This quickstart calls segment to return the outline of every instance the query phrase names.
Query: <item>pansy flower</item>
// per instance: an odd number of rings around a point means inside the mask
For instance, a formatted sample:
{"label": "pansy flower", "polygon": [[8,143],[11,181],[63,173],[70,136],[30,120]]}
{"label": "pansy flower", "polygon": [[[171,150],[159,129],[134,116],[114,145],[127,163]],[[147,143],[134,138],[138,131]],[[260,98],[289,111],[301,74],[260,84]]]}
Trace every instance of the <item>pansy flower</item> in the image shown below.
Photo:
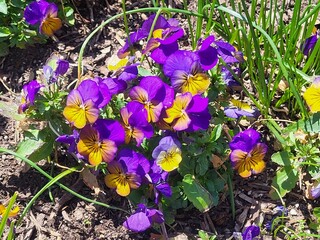
{"label": "pansy flower", "polygon": [[172,195],[172,191],[170,186],[168,183],[168,176],[169,176],[168,172],[163,170],[158,164],[156,160],[154,160],[149,173],[146,176],[150,183],[152,187],[151,186],[152,195],[154,191],[155,198],[154,202],[158,205],[160,193],[161,194],[166,197],[171,197]]}
{"label": "pansy flower", "polygon": [[173,89],[163,82],[159,77],[153,76],[148,76],[142,78],[139,85],[132,88],[129,94],[130,98],[134,101],[136,101],[144,105],[144,106],[147,111],[147,118],[148,122],[157,122],[163,108],[171,106],[173,101],[174,93]]}
{"label": "pansy flower", "polygon": [[240,62],[240,63],[244,62],[244,57],[242,52],[237,50],[234,46],[227,42],[223,41],[214,41],[214,43],[216,46],[218,53],[218,55],[222,58],[224,62],[228,64],[232,63],[236,63]]}
{"label": "pansy flower", "polygon": [[301,47],[301,52],[302,50],[303,54],[307,56],[310,55],[316,44],[318,40],[320,35],[320,30],[319,32],[315,26],[313,30],[313,35],[306,39],[304,43],[303,43]]}
{"label": "pansy flower", "polygon": [[163,214],[159,210],[147,208],[144,204],[138,204],[138,207],[134,214],[131,215],[123,224],[124,227],[134,232],[142,232],[149,228],[155,223],[160,224],[164,222],[164,218]]}
{"label": "pansy flower", "polygon": [[21,113],[26,111],[28,107],[33,106],[35,102],[36,96],[42,86],[42,85],[35,80],[32,81],[24,85],[22,89],[22,94],[21,103],[19,107],[18,112]]}
{"label": "pansy flower", "polygon": [[310,188],[310,195],[312,199],[316,199],[316,198],[320,197],[320,182],[316,181],[312,184],[314,185]]}
{"label": "pansy flower", "polygon": [[170,78],[172,85],[177,92],[182,93],[190,92],[192,95],[201,94],[207,90],[210,84],[210,80],[208,76],[204,73],[200,63],[200,60],[197,54],[193,52],[184,50],[179,50],[169,56],[163,67],[164,73],[166,76]]}
{"label": "pansy flower", "polygon": [[64,75],[67,71],[69,68],[69,62],[65,60],[59,58],[59,56],[55,54],[53,54],[47,61],[44,67],[43,68],[44,76],[46,80],[49,84],[57,81],[58,77]]}
{"label": "pansy flower", "polygon": [[202,129],[206,129],[208,128],[211,117],[209,113],[208,106],[208,98],[203,98],[199,95],[192,96],[192,94],[188,92],[180,95],[177,95],[172,106],[166,109],[166,113],[167,117],[162,120],[170,124],[174,130],[179,131],[186,130],[191,132],[196,131]]}
{"label": "pansy flower", "polygon": [[310,87],[306,90],[303,96],[305,100],[311,111],[312,112],[319,112],[320,110],[320,76],[316,76]]}
{"label": "pansy flower", "polygon": [[231,99],[232,106],[226,107],[224,110],[224,112],[227,117],[234,118],[239,118],[243,116],[252,117],[256,117],[259,113],[258,111],[251,108],[250,105],[242,101],[234,99]]}
{"label": "pansy flower", "polygon": [[174,170],[178,168],[180,163],[182,160],[181,146],[180,142],[176,139],[170,136],[166,136],[160,140],[159,145],[154,149],[152,153],[152,157],[154,158],[156,163],[165,171],[169,172]]}
{"label": "pansy flower", "polygon": [[124,82],[130,81],[136,78],[137,78],[138,74],[138,67],[137,69],[138,64],[133,64],[134,57],[119,59],[117,55],[113,55],[109,60],[107,66],[108,70],[114,72],[112,76],[118,76],[117,79],[121,81],[126,81]]}
{"label": "pansy flower", "polygon": [[111,95],[112,96],[117,94],[120,93],[124,92],[127,88],[127,83],[124,81],[117,78],[104,78],[96,77],[95,80],[96,81],[101,84],[101,83],[106,85],[108,88],[108,90]]}
{"label": "pansy flower", "polygon": [[139,188],[143,179],[146,174],[150,169],[150,164],[148,160],[141,154],[129,149],[124,149],[119,153],[117,161],[113,161],[108,164],[108,168],[109,174],[105,176],[105,183],[109,188],[116,189],[116,192],[121,196],[127,196],[131,193],[131,189],[135,189]]}
{"label": "pansy flower", "polygon": [[243,53],[239,51],[233,46],[229,43],[224,41],[216,41],[214,36],[212,34],[202,41],[200,40],[198,45],[200,46],[200,49],[196,52],[198,55],[200,59],[201,65],[204,70],[209,70],[215,66],[218,60],[218,56],[219,56],[223,59],[225,63],[229,64],[231,63],[244,62],[244,60]]}
{"label": "pansy flower", "polygon": [[267,147],[265,143],[260,143],[260,134],[256,130],[252,129],[248,129],[235,135],[229,145],[232,151],[230,155],[231,163],[233,168],[238,171],[240,176],[246,178],[254,174],[260,173],[264,170],[265,166],[264,158],[267,151]]}
{"label": "pansy flower", "polygon": [[173,53],[178,50],[179,47],[177,41],[179,38],[183,37],[184,33],[183,29],[177,26],[170,26],[166,28],[158,28],[153,31],[152,36],[152,37],[148,42],[145,49],[144,48],[143,54],[145,54],[149,52],[151,52],[150,56],[156,63],[160,64],[164,64],[169,56]]}
{"label": "pansy flower", "polygon": [[[224,66],[222,66],[221,69],[221,75],[224,82],[227,86],[228,87],[235,90],[241,90],[241,84],[237,81],[229,70]],[[241,72],[240,68],[233,68],[233,72],[240,78],[241,74]],[[230,64],[229,66],[231,67]]]}
{"label": "pansy flower", "polygon": [[124,130],[120,123],[113,120],[99,119],[93,126],[87,125],[80,131],[79,140],[77,144],[77,149],[80,155],[81,155],[87,159],[91,165],[95,166],[99,165],[102,161],[107,162],[111,162],[115,157],[117,152],[118,146],[124,142],[125,135]]}
{"label": "pansy flower", "polygon": [[73,134],[71,135],[62,135],[57,138],[56,139],[57,142],[66,143],[64,144],[69,144],[68,152],[71,153],[75,153],[76,151],[77,141],[78,143],[79,137],[79,132],[77,130],[73,130]]}
{"label": "pansy flower", "polygon": [[39,0],[41,1],[34,1],[29,4],[26,8],[24,12],[24,17],[27,23],[31,25],[33,25],[40,24],[39,28],[39,32],[48,36],[53,36],[54,32],[55,32],[61,28],[62,24],[61,20],[58,17],[58,7],[53,3],[49,3],[44,0]]}
{"label": "pansy flower", "polygon": [[217,64],[218,60],[218,53],[217,49],[211,46],[211,45],[215,40],[214,36],[210,35],[212,36],[208,36],[205,40],[202,41],[200,40],[198,45],[200,46],[200,49],[196,52],[199,57],[201,66],[205,70],[209,70],[211,69]]}
{"label": "pansy flower", "polygon": [[[156,15],[157,14],[152,14],[142,25],[142,27],[135,32],[130,34],[129,36],[129,40],[127,39],[124,46],[119,50],[117,54],[120,59],[124,58],[129,55],[130,51],[130,50],[134,49],[135,45],[141,40],[148,37],[150,31],[154,20]],[[171,26],[170,25],[169,23],[165,18],[160,15],[158,17],[153,29],[154,31],[158,29],[165,29]]]}
{"label": "pansy flower", "polygon": [[106,106],[109,102],[111,98],[111,94],[109,90],[109,88],[101,78],[97,77],[98,78],[89,79],[82,81],[77,88],[77,89],[81,94],[83,97],[84,101],[91,99],[95,104],[98,108],[102,108]]}
{"label": "pansy flower", "polygon": [[243,233],[242,234],[242,239],[245,240],[252,240],[257,239],[256,236],[257,238],[260,234],[260,228],[258,226],[252,225],[247,227],[246,227]]}
{"label": "pansy flower", "polygon": [[141,145],[142,142],[144,138],[151,138],[153,135],[153,129],[150,123],[148,123],[147,118],[147,110],[145,109],[143,104],[136,102],[132,101],[134,102],[130,102],[124,107],[120,110],[120,114],[122,119],[122,126],[124,127],[126,135],[125,142],[127,144],[132,140],[130,139],[135,139],[137,143],[137,146]]}
{"label": "pansy flower", "polygon": [[91,99],[87,99],[85,102],[84,99],[80,93],[77,89],[73,89],[69,94],[67,98],[67,105],[64,109],[63,114],[66,119],[74,126],[77,128],[81,129],[82,128],[88,123],[92,124],[98,119],[99,115],[99,110]]}
{"label": "pansy flower", "polygon": [[109,172],[110,173],[105,176],[105,183],[109,188],[116,189],[116,192],[121,196],[125,197],[129,195],[131,191],[131,189],[136,189],[140,187],[141,183],[141,179],[139,175],[134,172],[128,172],[123,164],[123,162],[115,161],[111,161],[113,162],[109,163],[107,168]]}
{"label": "pansy flower", "polygon": [[[9,217],[16,217],[18,214],[20,210],[19,206],[16,206],[14,209],[9,211]],[[4,205],[0,204],[0,217],[4,217],[3,216],[5,213],[7,209]]]}

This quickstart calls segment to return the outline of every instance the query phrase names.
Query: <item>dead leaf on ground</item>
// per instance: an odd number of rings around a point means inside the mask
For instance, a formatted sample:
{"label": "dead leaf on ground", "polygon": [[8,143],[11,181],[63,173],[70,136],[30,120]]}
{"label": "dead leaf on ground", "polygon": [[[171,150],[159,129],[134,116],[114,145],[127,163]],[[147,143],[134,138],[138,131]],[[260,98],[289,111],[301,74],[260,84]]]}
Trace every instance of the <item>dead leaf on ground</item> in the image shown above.
{"label": "dead leaf on ground", "polygon": [[81,175],[85,184],[91,189],[94,191],[95,195],[98,195],[101,191],[101,190],[98,183],[97,178],[89,169],[90,168],[85,167],[81,173]]}

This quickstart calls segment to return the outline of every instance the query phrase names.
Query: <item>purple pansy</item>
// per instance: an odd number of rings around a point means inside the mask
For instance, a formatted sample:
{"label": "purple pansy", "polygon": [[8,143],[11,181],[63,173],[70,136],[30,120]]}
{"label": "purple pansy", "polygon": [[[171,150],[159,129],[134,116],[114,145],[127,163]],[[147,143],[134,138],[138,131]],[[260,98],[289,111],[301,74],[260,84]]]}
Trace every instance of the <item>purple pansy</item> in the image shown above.
{"label": "purple pansy", "polygon": [[234,118],[239,118],[243,116],[256,118],[260,113],[257,109],[253,109],[246,103],[242,101],[234,99],[231,100],[232,105],[229,106],[224,109],[224,112],[227,117]]}
{"label": "purple pansy", "polygon": [[[183,29],[178,26],[178,21],[170,19],[168,21],[160,15],[155,23],[152,34],[152,38],[148,42],[144,51],[142,52],[145,54],[151,51],[151,57],[156,63],[163,64],[169,56],[173,53],[178,50],[178,45],[177,40],[182,37],[184,33]],[[152,27],[156,14],[152,14],[142,25],[142,27],[135,32],[129,35],[129,40],[126,40],[125,44],[118,52],[118,58],[125,58],[129,53],[136,43],[143,39],[148,37]]]}
{"label": "purple pansy", "polygon": [[192,96],[191,92],[187,92],[183,94],[177,95],[172,106],[166,109],[166,117],[162,119],[167,123],[171,125],[174,130],[179,131],[185,130],[191,132],[197,131],[201,129],[205,130],[208,128],[211,117],[208,108],[208,98],[204,98],[199,95]]}
{"label": "purple pansy", "polygon": [[266,165],[263,159],[267,151],[267,145],[263,143],[260,143],[260,134],[256,130],[252,129],[248,129],[244,131],[239,133],[235,136],[229,144],[230,148],[232,151],[230,155],[231,163],[233,168],[237,170],[240,176],[245,178],[249,177],[253,174],[261,173],[264,169]]}
{"label": "purple pansy", "polygon": [[122,124],[125,130],[126,136],[125,143],[128,144],[132,138],[136,140],[137,144],[137,146],[140,146],[144,138],[151,138],[153,135],[153,128],[151,124],[147,121],[147,111],[144,107],[144,105],[138,102],[134,101],[130,102],[124,107],[120,110],[120,114],[122,119]]}
{"label": "purple pansy", "polygon": [[108,166],[109,174],[105,176],[105,183],[109,188],[116,189],[117,193],[121,196],[129,196],[131,189],[135,189],[139,188],[143,180],[145,180],[145,176],[150,170],[150,164],[148,160],[141,154],[134,151],[126,148],[121,150],[117,157],[117,161],[112,161]]}
{"label": "purple pansy", "polygon": [[227,42],[220,40],[218,41],[217,42],[212,34],[205,39],[201,42],[202,41],[199,42],[200,48],[196,53],[198,54],[203,69],[208,70],[209,70],[215,66],[218,60],[218,56],[219,56],[223,59],[225,63],[229,63],[244,62],[244,58],[242,52],[236,50],[234,46],[233,46]]}
{"label": "purple pansy", "polygon": [[27,5],[27,6],[24,12],[24,17],[27,23],[31,25],[41,24],[39,26],[39,32],[49,36],[52,36],[54,32],[60,29],[62,25],[62,24],[61,20],[57,17],[58,13],[58,7],[53,3],[49,3],[44,0],[39,0],[41,1],[34,1]]}
{"label": "purple pansy", "polygon": [[76,147],[79,137],[79,132],[77,130],[73,130],[73,134],[71,135],[62,135],[57,138],[56,139],[57,142],[66,143],[64,144],[69,144],[68,152],[71,153],[76,153]]}
{"label": "purple pansy", "polygon": [[136,173],[143,179],[145,176],[150,170],[150,163],[149,161],[144,155],[133,150],[131,149],[125,148],[123,149],[122,149],[118,155],[118,161],[123,162],[123,163],[126,167],[127,171]]}
{"label": "purple pansy", "polygon": [[121,73],[119,74],[118,79],[120,81],[126,81],[124,82],[130,81],[136,78],[137,78],[138,74],[138,67],[137,69],[138,64],[131,64],[126,66],[121,69]]}
{"label": "purple pansy", "polygon": [[[129,55],[131,49],[141,40],[148,37],[153,22],[156,15],[152,14],[142,25],[142,27],[135,32],[129,35],[129,40],[131,41],[126,40],[125,45],[119,50],[117,54],[119,58],[124,58]],[[167,22],[165,18],[160,15],[157,20],[154,27],[154,30],[160,29],[164,29],[170,27],[169,23]]]}
{"label": "purple pansy", "polygon": [[52,55],[47,61],[44,67],[43,68],[44,76],[46,80],[49,84],[57,81],[58,77],[63,75],[68,71],[69,67],[69,62],[65,60],[58,58],[60,57],[56,55]]}
{"label": "purple pansy", "polygon": [[[223,80],[227,86],[233,89],[234,88],[241,87],[241,84],[237,81],[229,70],[224,66],[222,66],[221,69],[221,75]],[[240,68],[233,68],[234,73],[240,78],[241,74],[241,72]],[[231,67],[230,64],[229,66]]]}
{"label": "purple pansy", "polygon": [[91,99],[98,108],[102,108],[108,104],[111,98],[111,94],[107,85],[99,78],[96,78],[92,79],[88,79],[81,82],[77,88],[83,99],[83,101],[88,101],[86,100]]}
{"label": "purple pansy", "polygon": [[134,214],[131,215],[123,224],[123,226],[132,231],[136,232],[140,232],[144,231],[149,228],[155,223],[156,223],[160,224],[164,222],[164,218],[162,212],[159,211],[159,210],[147,208],[144,204],[138,204],[138,207]]}
{"label": "purple pansy", "polygon": [[260,140],[260,134],[255,130],[251,128],[241,132],[234,136],[232,140],[229,144],[231,150],[234,150],[239,149],[245,152],[250,152],[254,147]]}
{"label": "purple pansy", "polygon": [[218,54],[217,49],[211,46],[211,45],[215,40],[214,36],[211,35],[201,42],[198,44],[202,46],[200,48],[196,53],[198,54],[202,68],[205,70],[209,70],[211,69],[217,64],[218,60]]}
{"label": "purple pansy", "polygon": [[260,235],[260,228],[258,226],[252,225],[247,227],[246,227],[244,232],[242,234],[242,239],[245,240],[253,240]]}
{"label": "purple pansy", "polygon": [[33,105],[34,105],[36,96],[42,86],[42,85],[35,80],[32,81],[24,85],[22,91],[22,95],[21,104],[19,107],[19,113],[25,112],[27,109],[29,107]]}
{"label": "purple pansy", "polygon": [[234,46],[233,47],[230,43],[223,41],[216,41],[214,42],[217,47],[218,55],[223,59],[225,63],[229,64],[230,63],[235,63],[240,62],[240,63],[244,62],[243,53],[239,51],[236,50]]}
{"label": "purple pansy", "polygon": [[317,33],[313,35],[306,39],[302,46],[301,45],[301,50],[303,53],[303,54],[307,56],[310,55],[316,44],[319,38],[319,36]]}
{"label": "purple pansy", "polygon": [[125,135],[124,130],[119,122],[115,121],[116,120],[98,119],[95,124],[91,125],[87,125],[81,129],[78,143],[77,144],[77,149],[80,155],[87,159],[91,165],[95,166],[99,165],[102,161],[110,163],[115,158],[118,148],[118,146],[124,142]]}
{"label": "purple pansy", "polygon": [[127,89],[127,83],[124,81],[117,78],[104,78],[96,77],[95,80],[106,85],[108,88],[111,95],[115,95],[119,93],[121,93]]}
{"label": "purple pansy", "polygon": [[158,204],[160,194],[161,194],[166,197],[171,197],[172,195],[172,191],[170,186],[167,181],[168,181],[168,176],[169,176],[168,172],[165,171],[160,168],[156,161],[155,162],[154,160],[149,173],[147,176],[148,179],[155,189],[155,203]]}
{"label": "purple pansy", "polygon": [[315,182],[313,185],[313,186],[310,191],[312,199],[315,199],[319,197],[320,195],[320,182]]}
{"label": "purple pansy", "polygon": [[136,101],[144,105],[144,106],[147,111],[147,118],[148,122],[157,122],[161,113],[162,109],[171,106],[173,101],[174,96],[174,92],[172,88],[161,80],[158,76],[148,76],[142,78],[139,85],[132,88],[129,94],[130,98],[134,101]]}
{"label": "purple pansy", "polygon": [[149,40],[145,49],[143,52],[145,54],[149,52],[151,52],[151,57],[156,63],[160,64],[164,64],[169,56],[173,53],[178,50],[179,47],[177,42],[179,38],[183,37],[184,33],[183,29],[179,27],[175,26],[170,26],[169,28],[163,29],[160,28],[156,30],[155,29],[153,33],[153,37]]}
{"label": "purple pansy", "polygon": [[182,93],[190,92],[192,95],[201,94],[207,90],[210,84],[210,80],[208,76],[204,72],[201,66],[200,60],[199,56],[195,53],[190,51],[183,50],[179,50],[169,56],[163,67],[164,74],[171,79],[171,84],[177,92]]}

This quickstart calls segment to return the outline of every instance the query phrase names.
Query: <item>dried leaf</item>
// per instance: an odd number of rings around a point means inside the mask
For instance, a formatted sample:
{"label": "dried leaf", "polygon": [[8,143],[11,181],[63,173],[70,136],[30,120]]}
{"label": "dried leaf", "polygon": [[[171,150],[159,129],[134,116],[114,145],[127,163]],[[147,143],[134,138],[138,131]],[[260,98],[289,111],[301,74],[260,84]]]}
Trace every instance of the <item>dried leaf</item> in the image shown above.
{"label": "dried leaf", "polygon": [[213,153],[211,160],[212,163],[214,168],[217,169],[221,167],[223,165],[224,161],[218,156],[214,154]]}
{"label": "dried leaf", "polygon": [[89,169],[90,168],[85,167],[81,173],[84,183],[91,189],[94,191],[95,195],[97,195],[99,194],[101,190],[98,183],[97,178],[94,174],[93,175]]}

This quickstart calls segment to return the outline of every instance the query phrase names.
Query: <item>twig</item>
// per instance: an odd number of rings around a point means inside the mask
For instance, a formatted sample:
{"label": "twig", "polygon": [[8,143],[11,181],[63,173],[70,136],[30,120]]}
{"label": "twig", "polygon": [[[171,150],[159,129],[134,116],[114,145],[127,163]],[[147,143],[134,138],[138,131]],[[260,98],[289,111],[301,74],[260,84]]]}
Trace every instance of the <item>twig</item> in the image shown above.
{"label": "twig", "polygon": [[90,21],[93,22],[94,22],[94,18],[93,11],[91,4],[90,5],[89,0],[86,0],[86,3],[90,13]]}
{"label": "twig", "polygon": [[0,81],[7,90],[8,91],[11,93],[15,96],[16,96],[16,93],[15,93],[6,85],[2,79],[0,79]]}
{"label": "twig", "polygon": [[212,232],[216,235],[218,235],[214,225],[207,211],[206,213],[205,211],[204,215],[207,220],[207,221]]}

